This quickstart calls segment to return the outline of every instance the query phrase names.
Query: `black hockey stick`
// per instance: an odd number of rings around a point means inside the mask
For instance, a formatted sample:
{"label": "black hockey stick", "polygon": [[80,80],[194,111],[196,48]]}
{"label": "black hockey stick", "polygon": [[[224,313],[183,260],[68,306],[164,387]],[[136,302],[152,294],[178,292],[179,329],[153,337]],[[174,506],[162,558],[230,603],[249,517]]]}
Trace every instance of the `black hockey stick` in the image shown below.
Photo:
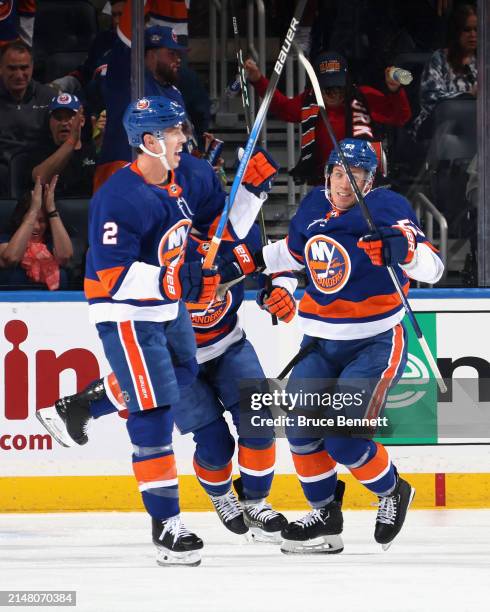
{"label": "black hockey stick", "polygon": [[318,342],[318,338],[313,338],[311,341],[301,348],[298,352],[289,362],[280,373],[277,377],[278,380],[283,380],[290,371],[311,352],[316,346]]}
{"label": "black hockey stick", "polygon": [[[242,47],[238,23],[238,14],[236,0],[231,0],[232,21],[235,45],[235,50],[237,62],[238,72],[241,90],[242,104],[243,104],[247,134],[250,134],[252,122],[252,118],[250,102],[249,88],[245,72]],[[263,208],[261,207],[259,214],[259,223],[262,246],[266,246],[268,242],[266,231]],[[272,279],[270,275],[266,275],[266,290],[269,295],[272,290]],[[274,326],[278,325],[277,315],[271,314],[272,322]]]}
{"label": "black hockey stick", "polygon": [[[309,76],[315,95],[317,104],[322,118],[324,122],[330,137],[339,156],[358,203],[371,233],[375,233],[377,230],[376,226],[362,194],[353,176],[349,166],[340,147],[327,115],[323,98],[318,80],[314,70],[310,62],[305,57],[303,52],[299,46],[294,44],[300,60]],[[435,377],[440,390],[444,393],[448,391],[439,369],[415,316],[404,293],[398,278],[392,266],[387,266],[388,272],[404,307],[406,313],[412,325],[421,347]]]}

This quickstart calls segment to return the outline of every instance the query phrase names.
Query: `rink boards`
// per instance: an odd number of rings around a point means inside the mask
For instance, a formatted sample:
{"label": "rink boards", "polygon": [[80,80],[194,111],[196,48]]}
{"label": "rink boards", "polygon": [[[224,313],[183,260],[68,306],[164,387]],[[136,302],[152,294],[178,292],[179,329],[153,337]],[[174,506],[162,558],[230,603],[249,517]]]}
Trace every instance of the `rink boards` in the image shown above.
{"label": "rink boards", "polygon": [[[94,328],[88,322],[86,305],[80,293],[4,292],[1,296],[0,352],[3,363],[0,384],[1,405],[0,414],[0,511],[136,510],[142,508],[131,471],[130,448],[123,419],[113,416],[100,419],[91,426],[89,443],[83,448],[62,449],[47,436],[35,418],[35,408],[51,404],[61,395],[73,393],[109,370]],[[452,382],[450,395],[442,398],[428,378],[428,369],[416,341],[410,340],[410,357],[403,388],[391,398],[389,409],[394,421],[403,424],[403,435],[390,439],[390,452],[399,468],[417,488],[415,507],[490,507],[490,447],[485,444],[490,438],[490,345],[487,331],[490,327],[490,290],[412,290],[410,299],[429,344],[437,356],[441,368]],[[272,327],[268,316],[256,307],[251,293],[241,309],[241,321],[258,354],[267,375],[274,377],[296,352],[301,336],[295,323]],[[272,500],[279,509],[305,508],[285,441],[279,439]],[[175,435],[175,449],[180,473],[182,505],[186,509],[199,510],[211,508],[192,474],[192,437]],[[374,499],[346,473],[348,483],[346,507],[367,508]],[[433,418],[427,419],[422,406],[429,407]]]}

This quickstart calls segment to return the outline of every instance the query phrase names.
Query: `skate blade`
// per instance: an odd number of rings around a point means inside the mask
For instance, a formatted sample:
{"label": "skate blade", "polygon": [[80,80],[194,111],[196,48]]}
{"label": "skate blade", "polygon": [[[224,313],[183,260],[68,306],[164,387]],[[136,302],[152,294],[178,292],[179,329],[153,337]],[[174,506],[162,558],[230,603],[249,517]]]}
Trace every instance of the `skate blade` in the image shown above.
{"label": "skate blade", "polygon": [[[399,534],[397,534],[390,542],[380,545],[382,546],[382,550],[385,552],[390,548],[393,543],[395,539]],[[410,499],[407,508],[407,513],[408,511],[415,495],[415,488],[411,486],[411,490]]]}
{"label": "skate blade", "polygon": [[281,551],[285,554],[337,554],[342,552],[344,548],[343,541],[340,535],[330,535],[326,536],[322,536],[308,541],[308,545],[304,542],[284,539],[281,545]]}
{"label": "skate blade", "polygon": [[55,440],[61,445],[65,447],[72,447],[77,446],[76,442],[67,433],[65,424],[59,415],[54,405],[49,407],[40,409],[36,411],[36,416],[39,421]]}
{"label": "skate blade", "polygon": [[162,549],[161,547],[157,547],[157,557],[156,561],[158,565],[163,567],[170,566],[183,566],[194,567],[200,565],[201,559],[199,552],[197,550],[181,552],[176,552]]}
{"label": "skate blade", "polygon": [[256,544],[266,543],[273,544],[280,544],[282,541],[281,531],[273,532],[266,532],[258,528],[254,527],[250,527],[248,532],[245,535],[245,537],[249,543]]}

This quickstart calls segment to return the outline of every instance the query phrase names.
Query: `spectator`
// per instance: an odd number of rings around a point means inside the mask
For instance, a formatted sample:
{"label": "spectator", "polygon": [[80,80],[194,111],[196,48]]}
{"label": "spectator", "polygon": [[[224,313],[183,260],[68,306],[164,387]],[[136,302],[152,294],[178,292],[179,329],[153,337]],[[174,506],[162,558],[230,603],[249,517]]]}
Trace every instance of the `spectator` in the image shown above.
{"label": "spectator", "polygon": [[[106,98],[107,122],[94,183],[95,190],[113,173],[132,159],[131,152],[123,127],[122,118],[130,98],[131,19],[132,0],[127,0],[118,28],[118,37],[108,57],[107,73],[104,88]],[[177,43],[177,36],[171,28],[155,25],[145,29],[145,71],[144,92],[146,96],[164,96],[184,106],[184,101],[180,90],[176,87],[181,63],[181,54],[187,49]],[[161,8],[158,0],[149,0],[145,5],[145,14],[151,14],[153,20],[159,17]],[[192,120],[194,121],[193,111],[187,108]],[[202,130],[206,131],[206,125],[202,124]],[[203,116],[200,112],[198,120]]]}
{"label": "spectator", "polygon": [[1,49],[0,62],[0,161],[7,162],[11,155],[19,150],[38,145],[46,139],[48,133],[47,122],[48,106],[53,96],[53,90],[49,86],[41,84],[32,79],[33,64],[32,53],[29,47],[20,40],[6,45]]}
{"label": "spectator", "polygon": [[[411,111],[406,95],[399,83],[390,78],[390,67],[385,69],[386,94],[367,86],[358,87],[352,83],[348,73],[346,60],[336,52],[327,52],[319,55],[314,63],[315,69],[322,91],[327,113],[338,141],[348,137],[353,137],[375,141],[379,140],[380,134],[377,123],[398,126],[402,126],[410,119]],[[301,160],[291,172],[297,183],[307,182],[313,185],[324,184],[324,168],[333,145],[318,110],[312,88],[290,99],[276,89],[271,104],[271,111],[284,121],[302,124]],[[265,93],[268,83],[253,60],[248,59],[245,63],[249,79],[262,97]]]}
{"label": "spectator", "polygon": [[53,81],[52,85],[61,92],[77,93],[82,89],[90,88],[93,80],[97,75],[99,71],[103,70],[107,62],[106,54],[110,51],[117,37],[117,28],[124,9],[125,0],[112,0],[108,3],[108,10],[111,17],[111,27],[98,32],[90,47],[86,60],[79,68],[68,75],[59,78]]}
{"label": "spectator", "polygon": [[429,119],[437,103],[442,100],[456,97],[462,94],[477,96],[477,63],[476,59],[477,43],[477,17],[475,7],[469,4],[459,4],[454,10],[449,19],[447,37],[447,48],[436,50],[428,61],[421,78],[420,91],[421,111],[414,121],[411,130],[412,135],[419,140],[430,137],[432,125]]}
{"label": "spectator", "polygon": [[42,184],[50,183],[54,175],[59,175],[56,193],[58,197],[90,197],[92,193],[92,187],[96,161],[95,143],[91,140],[82,144],[81,135],[85,120],[81,103],[77,97],[67,93],[63,93],[53,98],[49,106],[49,119],[50,139],[46,146],[35,154],[36,159],[43,159],[32,169],[32,180],[39,176]]}
{"label": "spectator", "polygon": [[42,186],[38,176],[33,191],[19,200],[11,219],[11,234],[0,236],[0,266],[11,269],[0,274],[0,282],[3,288],[16,288],[20,286],[28,286],[34,283],[44,285],[50,290],[67,287],[67,272],[60,267],[67,265],[73,254],[71,241],[55,206],[54,195],[57,178],[55,175],[49,185]]}

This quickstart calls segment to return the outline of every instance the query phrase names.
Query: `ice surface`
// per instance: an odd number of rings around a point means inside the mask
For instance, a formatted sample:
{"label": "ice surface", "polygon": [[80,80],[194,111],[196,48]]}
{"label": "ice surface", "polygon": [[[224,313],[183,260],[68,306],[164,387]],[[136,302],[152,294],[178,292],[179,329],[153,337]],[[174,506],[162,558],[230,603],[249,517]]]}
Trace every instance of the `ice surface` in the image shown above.
{"label": "ice surface", "polygon": [[[409,512],[405,527],[388,552],[383,552],[373,539],[375,512],[345,511],[344,550],[341,555],[289,556],[281,554],[278,546],[247,544],[224,529],[213,513],[187,513],[184,522],[205,540],[202,565],[196,568],[161,568],[155,564],[154,548],[150,541],[149,518],[142,513],[6,514],[0,515],[0,590],[77,590],[77,611],[186,612],[358,612],[487,611],[490,607],[490,510],[442,510]],[[301,513],[290,512],[287,518],[297,518]]]}

